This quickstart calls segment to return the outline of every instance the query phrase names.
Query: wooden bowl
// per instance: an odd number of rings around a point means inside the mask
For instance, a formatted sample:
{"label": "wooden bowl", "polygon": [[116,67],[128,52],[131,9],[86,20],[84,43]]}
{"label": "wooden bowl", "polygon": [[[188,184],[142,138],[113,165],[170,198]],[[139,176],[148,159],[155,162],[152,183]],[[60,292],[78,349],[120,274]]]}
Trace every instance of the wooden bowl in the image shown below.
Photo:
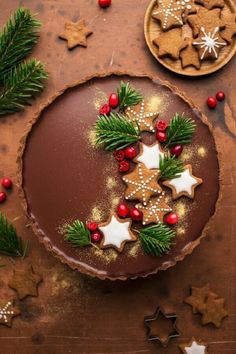
{"label": "wooden bowl", "polygon": [[[167,57],[163,58],[158,58],[158,47],[153,44],[153,40],[160,35],[161,31],[162,32],[160,24],[158,21],[152,18],[152,14],[157,8],[157,0],[152,0],[149,5],[145,14],[144,29],[145,39],[150,51],[157,60],[157,61],[170,70],[176,73],[188,76],[200,76],[209,74],[214,72],[218,70],[228,63],[235,53],[236,51],[236,36],[231,43],[223,47],[219,54],[218,59],[213,61],[203,61],[199,70],[191,66],[182,69],[181,61],[180,59],[176,60]],[[236,11],[236,7],[233,0],[225,0],[225,8],[221,11],[235,13]],[[182,26],[184,36],[188,36],[191,35],[192,29],[187,23]]]}

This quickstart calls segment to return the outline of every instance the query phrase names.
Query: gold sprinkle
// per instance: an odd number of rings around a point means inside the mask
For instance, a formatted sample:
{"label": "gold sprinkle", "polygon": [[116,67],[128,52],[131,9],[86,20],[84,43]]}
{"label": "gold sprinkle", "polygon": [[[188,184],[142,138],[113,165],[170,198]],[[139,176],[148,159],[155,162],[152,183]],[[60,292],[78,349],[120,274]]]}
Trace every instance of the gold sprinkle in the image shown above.
{"label": "gold sprinkle", "polygon": [[180,159],[181,157],[181,160],[185,162],[185,161],[189,161],[193,155],[193,152],[191,148],[187,147],[187,149],[185,146],[183,153],[182,152]]}
{"label": "gold sprinkle", "polygon": [[132,248],[129,250],[128,255],[131,257],[136,258],[138,255],[140,248],[140,242],[138,241],[136,241]]}
{"label": "gold sprinkle", "polygon": [[118,253],[113,249],[112,248],[104,250],[100,249],[95,249],[94,247],[94,254],[106,263],[108,264],[113,261],[115,261],[118,255]]}
{"label": "gold sprinkle", "polygon": [[91,214],[89,220],[92,220],[96,222],[101,222],[103,218],[103,213],[104,215],[103,211],[100,206],[94,206],[91,211]]}
{"label": "gold sprinkle", "polygon": [[199,148],[198,146],[197,153],[200,157],[205,157],[207,153],[206,148],[202,146],[200,146]]}
{"label": "gold sprinkle", "polygon": [[180,218],[183,218],[186,214],[187,210],[186,205],[182,202],[177,202],[174,206],[174,207],[176,211],[176,212]]}
{"label": "gold sprinkle", "polygon": [[93,103],[96,110],[99,110],[102,105],[106,103],[108,98],[106,93],[98,89],[96,90],[98,91],[96,91]]}
{"label": "gold sprinkle", "polygon": [[115,178],[114,178],[110,176],[108,176],[106,180],[106,187],[111,190],[112,189],[116,187],[117,186],[117,182],[116,182]]}
{"label": "gold sprinkle", "polygon": [[161,113],[165,111],[167,109],[169,102],[169,101],[167,98],[167,94],[156,94],[147,99],[147,111],[153,112],[157,112]]}
{"label": "gold sprinkle", "polygon": [[185,235],[186,231],[184,227],[178,227],[176,230],[176,234],[179,236],[181,236]]}
{"label": "gold sprinkle", "polygon": [[120,201],[120,197],[115,195],[110,196],[112,197],[111,202],[111,207],[113,211],[115,210]]}
{"label": "gold sprinkle", "polygon": [[91,129],[90,131],[89,129],[87,136],[88,134],[87,139],[91,147],[94,148],[97,146],[96,143],[96,134],[95,130]]}

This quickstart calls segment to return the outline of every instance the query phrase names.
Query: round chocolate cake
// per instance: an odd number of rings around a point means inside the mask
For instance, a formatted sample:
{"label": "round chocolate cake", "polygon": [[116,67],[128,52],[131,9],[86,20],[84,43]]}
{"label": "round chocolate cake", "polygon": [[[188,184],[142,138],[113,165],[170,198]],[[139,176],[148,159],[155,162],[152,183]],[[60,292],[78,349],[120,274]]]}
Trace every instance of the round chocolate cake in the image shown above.
{"label": "round chocolate cake", "polygon": [[[41,111],[33,121],[27,135],[22,143],[19,159],[23,203],[28,215],[32,222],[34,230],[46,247],[63,262],[80,271],[100,278],[123,279],[141,277],[168,268],[189,254],[200,241],[205,226],[214,212],[219,193],[219,167],[215,142],[208,124],[197,108],[177,90],[169,85],[145,76],[141,77],[114,74],[88,79],[69,88],[52,99]],[[131,115],[135,116],[139,128],[140,140],[132,144],[139,154],[133,159],[124,159],[122,165],[118,160],[123,157],[98,146],[98,137],[95,130],[100,108],[108,99],[109,95],[117,90],[121,82],[129,84],[143,94],[143,100],[136,106],[126,108],[123,114],[132,122]],[[176,115],[188,117],[196,126],[191,142],[182,146],[183,150],[178,158],[185,168],[177,182],[173,178],[163,182],[156,161],[152,162],[148,151],[144,157],[144,150],[154,146],[164,152],[162,134],[155,133],[157,121],[169,123]],[[159,221],[168,221],[168,227],[175,235],[168,251],[154,255],[142,242],[140,230],[158,225]],[[140,176],[159,176],[158,184],[147,189],[152,195],[141,193],[141,197],[128,189],[137,184],[135,172]],[[76,220],[82,221],[77,227],[84,225],[83,236],[90,240],[84,248],[65,237],[65,231]],[[131,219],[131,214],[122,219],[121,215],[117,215],[117,205],[125,202],[130,207],[143,212],[143,219]],[[153,214],[157,221],[150,220],[150,215],[145,214],[150,203],[159,202],[164,194],[165,202],[159,210],[163,214]],[[97,223],[102,240],[91,240],[88,235],[89,231],[86,227],[88,222]],[[181,178],[188,172],[188,181],[194,180],[188,191],[181,192],[184,188]],[[141,120],[146,117],[149,119],[146,129],[141,129]],[[116,234],[119,240],[114,242],[113,247],[107,238]],[[178,222],[169,220],[167,215],[171,212],[178,217]],[[131,242],[122,241],[122,230],[128,234],[124,240]],[[116,230],[111,230],[111,219]]]}

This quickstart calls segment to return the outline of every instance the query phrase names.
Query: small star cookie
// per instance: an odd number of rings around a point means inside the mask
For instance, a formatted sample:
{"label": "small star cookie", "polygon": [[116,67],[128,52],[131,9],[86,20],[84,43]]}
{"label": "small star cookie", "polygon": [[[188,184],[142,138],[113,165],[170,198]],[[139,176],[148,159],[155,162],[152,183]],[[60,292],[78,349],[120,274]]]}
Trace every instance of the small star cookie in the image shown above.
{"label": "small star cookie", "polygon": [[9,287],[17,291],[19,299],[23,299],[28,296],[32,296],[37,297],[38,295],[38,291],[37,287],[40,282],[42,281],[42,277],[34,273],[32,266],[30,266],[26,269],[15,269],[13,275],[12,280],[8,283]]}
{"label": "small star cookie", "polygon": [[125,193],[125,199],[130,200],[139,200],[143,205],[147,205],[148,202],[151,197],[159,194],[163,191],[157,182],[160,173],[159,170],[150,170],[146,168],[143,164],[138,164],[132,172],[124,176],[123,179],[127,186]]}
{"label": "small star cookie", "polygon": [[189,15],[187,19],[187,20],[193,31],[193,35],[194,37],[198,36],[201,30],[201,28],[204,28],[206,32],[210,32],[216,28],[217,27],[219,27],[219,29],[223,28],[224,26],[222,23],[220,15],[221,15],[221,10],[219,9],[208,10],[202,7],[201,7],[196,14]]}
{"label": "small star cookie", "polygon": [[164,157],[164,154],[159,143],[157,142],[151,145],[145,145],[144,143],[140,143],[140,147],[139,154],[135,157],[134,162],[139,162],[144,164],[146,168],[151,169],[159,169],[160,159]]}
{"label": "small star cookie", "polygon": [[209,10],[213,9],[214,8],[223,8],[224,6],[224,0],[195,0],[195,3],[202,5]]}
{"label": "small star cookie", "polygon": [[85,22],[84,20],[79,20],[78,22],[74,23],[69,21],[65,23],[65,31],[59,35],[59,38],[66,40],[67,40],[67,45],[69,49],[72,49],[76,47],[76,46],[80,46],[87,47],[87,37],[93,33],[90,29],[86,27]]}
{"label": "small star cookie", "polygon": [[225,305],[225,300],[222,298],[216,298],[212,295],[209,295],[209,296],[204,304],[203,304],[199,307],[199,311],[202,315],[201,323],[204,325],[211,323],[217,327],[218,328],[220,328],[222,321],[228,314],[224,307]]}
{"label": "small star cookie", "polygon": [[219,27],[216,27],[211,33],[210,31],[206,33],[205,27],[201,27],[201,29],[202,35],[199,35],[195,41],[193,43],[194,46],[196,46],[199,53],[199,56],[201,60],[208,59],[212,59],[216,60],[218,58],[220,50],[221,50],[223,46],[227,45],[227,44],[221,37],[219,33]]}
{"label": "small star cookie", "polygon": [[163,186],[164,185],[172,190],[172,196],[173,200],[174,200],[182,196],[184,196],[188,197],[192,199],[194,198],[195,188],[204,182],[201,178],[200,178],[193,176],[192,171],[192,166],[190,165],[186,165],[185,168],[184,172],[182,172],[178,178],[175,178],[171,180],[167,180],[163,182]]}
{"label": "small star cookie", "polygon": [[207,345],[201,342],[196,341],[193,337],[192,340],[188,343],[180,345],[179,346],[180,350],[181,348],[182,353],[187,354],[208,354],[207,349]]}
{"label": "small star cookie", "polygon": [[143,213],[143,225],[146,225],[152,223],[159,223],[163,221],[164,215],[172,211],[172,210],[169,206],[165,201],[165,193],[163,192],[157,197],[151,198],[149,201],[147,206],[143,206],[142,204],[137,204],[136,207],[138,209]]}
{"label": "small star cookie", "polygon": [[1,298],[0,301],[0,324],[5,325],[9,327],[11,327],[12,323],[12,319],[20,314],[20,310],[19,307],[14,305],[14,301],[9,301]]}
{"label": "small star cookie", "polygon": [[141,131],[146,131],[155,132],[153,121],[158,117],[159,113],[157,112],[146,112],[145,109],[145,103],[143,100],[140,104],[133,107],[128,107],[126,110],[127,117],[130,122],[132,122],[137,123],[140,130]]}
{"label": "small star cookie", "polygon": [[135,235],[131,232],[131,228],[132,220],[130,219],[122,219],[118,218],[115,214],[111,214],[109,218],[106,222],[99,225],[99,230],[103,233],[103,237],[102,241],[100,245],[101,248],[106,248],[111,247],[115,248],[118,252],[122,252],[125,244],[127,242],[136,241],[137,239],[136,235]]}
{"label": "small star cookie", "polygon": [[234,13],[224,13],[223,11],[221,16],[222,22],[225,27],[225,29],[221,31],[221,37],[227,41],[229,43],[231,43],[234,35],[236,32],[236,14]]}
{"label": "small star cookie", "polygon": [[163,33],[160,36],[153,40],[153,42],[158,48],[158,55],[160,58],[168,56],[175,60],[179,59],[180,51],[186,47],[188,46],[187,41],[182,38],[182,31],[180,28],[176,28]]}
{"label": "small star cookie", "polygon": [[191,289],[191,295],[184,300],[184,302],[192,306],[193,312],[193,313],[197,313],[198,312],[200,307],[204,304],[209,296],[216,298],[218,298],[218,295],[211,291],[208,283],[206,286],[200,287],[196,287],[192,286]]}
{"label": "small star cookie", "polygon": [[161,26],[163,31],[166,31],[174,27],[178,27],[183,25],[182,17],[183,11],[184,13],[184,8],[180,2],[178,5],[176,0],[158,0],[158,6],[157,11],[153,12],[152,17],[157,20],[161,22]]}
{"label": "small star cookie", "polygon": [[188,42],[188,46],[181,51],[180,54],[181,63],[183,68],[185,68],[191,66],[195,67],[198,71],[200,68],[200,62],[198,52],[194,46],[192,44],[193,40],[189,39],[186,41]]}

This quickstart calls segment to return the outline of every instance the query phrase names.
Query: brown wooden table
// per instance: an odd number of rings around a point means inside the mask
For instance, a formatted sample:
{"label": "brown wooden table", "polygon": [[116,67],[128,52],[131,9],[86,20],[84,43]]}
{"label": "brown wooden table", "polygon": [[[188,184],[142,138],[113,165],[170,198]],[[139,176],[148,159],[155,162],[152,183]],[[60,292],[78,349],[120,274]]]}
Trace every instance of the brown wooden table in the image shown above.
{"label": "brown wooden table", "polygon": [[[106,11],[98,8],[96,0],[1,0],[0,25],[4,24],[10,13],[20,5],[31,8],[43,22],[39,44],[32,54],[45,63],[50,76],[47,88],[41,96],[25,112],[0,119],[0,177],[9,175],[15,182],[17,150],[26,125],[32,116],[49,97],[66,85],[92,74],[111,69],[153,74],[174,84],[187,93],[209,118],[213,125],[216,140],[220,145],[220,153],[224,161],[222,185],[222,197],[218,211],[210,226],[208,235],[194,253],[172,269],[144,279],[122,282],[101,281],[83,276],[61,264],[47,252],[27,225],[28,221],[23,213],[16,186],[5,204],[0,207],[14,223],[19,233],[26,240],[30,240],[29,256],[23,261],[1,257],[0,264],[4,263],[8,266],[0,270],[0,296],[12,297],[15,293],[6,286],[13,269],[24,262],[33,263],[36,272],[43,274],[44,282],[40,285],[38,298],[28,298],[21,303],[22,315],[14,320],[12,328],[0,327],[0,353],[9,354],[110,353],[157,353],[174,354],[179,352],[177,345],[189,340],[193,336],[209,343],[209,354],[236,353],[236,217],[236,190],[235,186],[236,170],[235,150],[236,146],[236,105],[235,94],[236,56],[228,65],[218,72],[210,76],[194,79],[175,75],[161,67],[150,54],[145,44],[143,32],[143,19],[149,0],[113,0],[113,6]],[[213,290],[226,299],[229,316],[218,330],[210,326],[201,327],[199,315],[193,315],[190,307],[183,304],[183,298],[187,296],[190,285],[201,286],[209,282]],[[147,341],[143,321],[144,315],[153,313],[157,305],[161,305],[167,310],[176,312],[178,316],[178,325],[182,336],[171,342],[167,349]],[[58,35],[63,29],[65,20],[77,20],[80,16],[88,22],[95,33],[89,38],[88,49],[78,48],[70,52],[66,48],[66,43],[58,39]],[[220,108],[210,112],[205,103],[207,96],[214,94],[218,90],[224,90],[227,98]]]}

